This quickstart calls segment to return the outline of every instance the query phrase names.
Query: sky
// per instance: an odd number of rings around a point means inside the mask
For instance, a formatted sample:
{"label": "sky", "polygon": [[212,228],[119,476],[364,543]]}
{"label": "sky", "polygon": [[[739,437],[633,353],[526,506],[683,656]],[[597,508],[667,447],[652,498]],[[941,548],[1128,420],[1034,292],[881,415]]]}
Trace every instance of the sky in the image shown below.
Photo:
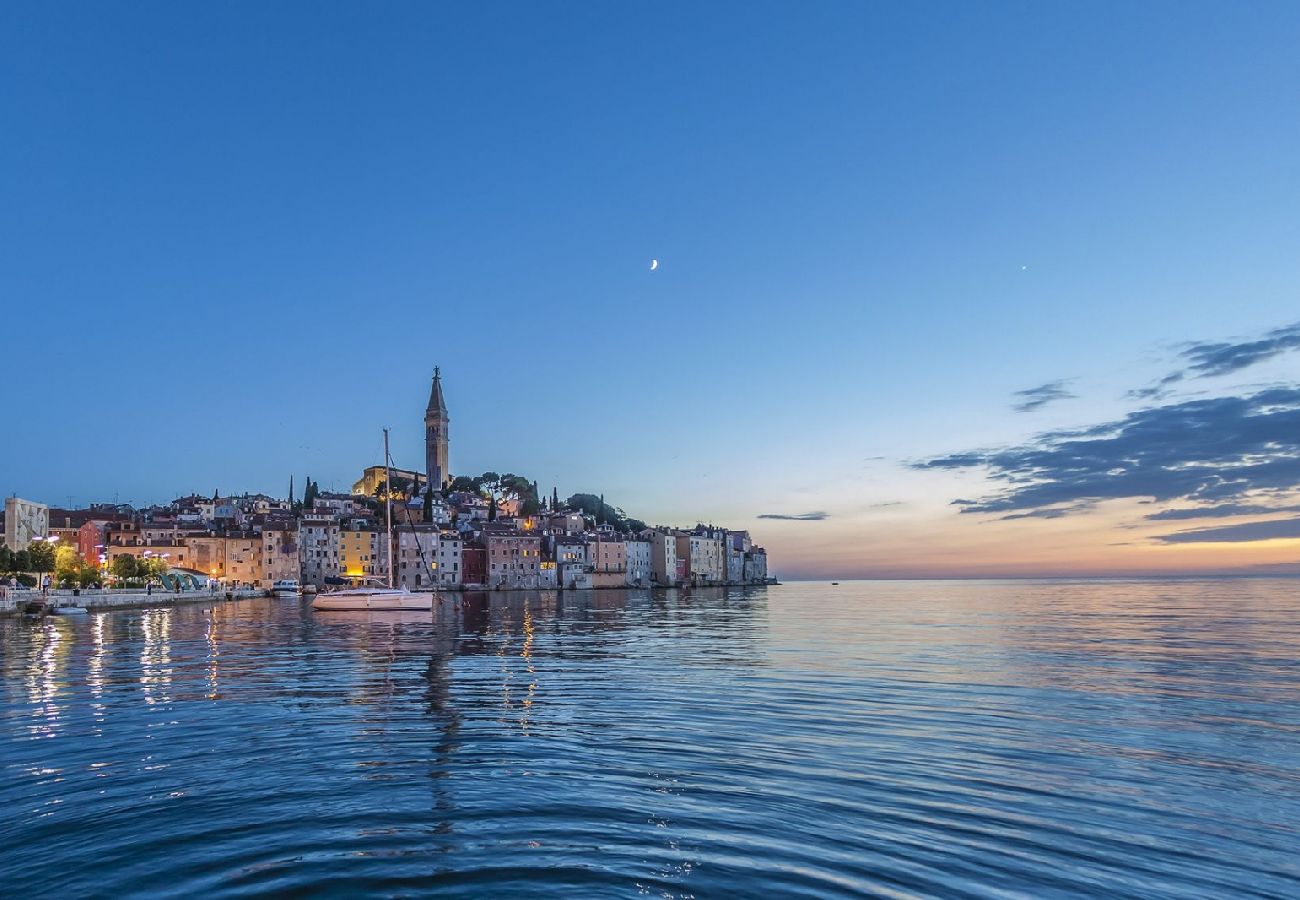
{"label": "sky", "polygon": [[344,491],[380,454],[387,425],[398,465],[419,466],[430,374],[441,365],[450,413],[452,472],[515,471],[565,494],[594,491],[645,521],[684,525],[710,521],[752,531],[782,577],[899,577],[1300,571],[1300,53],[1300,8],[1291,3],[881,4],[13,3],[0,8],[0,318],[6,342],[0,491],[58,505],[117,500],[143,505],[191,492],[286,492],[290,475]]}

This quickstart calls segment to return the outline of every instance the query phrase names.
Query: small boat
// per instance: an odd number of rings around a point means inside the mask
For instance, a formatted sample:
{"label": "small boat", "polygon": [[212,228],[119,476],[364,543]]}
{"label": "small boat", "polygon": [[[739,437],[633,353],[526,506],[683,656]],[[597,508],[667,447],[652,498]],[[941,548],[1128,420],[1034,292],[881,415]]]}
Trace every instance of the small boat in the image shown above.
{"label": "small boat", "polygon": [[833,586],[838,586],[839,584],[839,582],[835,581],[830,583]]}
{"label": "small boat", "polygon": [[384,588],[362,587],[317,594],[311,603],[312,608],[319,611],[361,610],[370,611],[403,610],[432,610],[436,596],[431,592],[412,592],[404,588]]}
{"label": "small boat", "polygon": [[[371,577],[364,578],[358,587],[317,593],[311,602],[311,607],[318,611],[352,611],[433,610],[436,595],[431,592],[413,592],[405,587],[394,587],[390,553],[386,582],[386,586],[377,586],[373,583],[379,579]],[[389,440],[389,429],[383,429],[384,447],[385,484],[391,483]],[[392,547],[392,499],[385,501],[387,544]]]}
{"label": "small boat", "polygon": [[278,598],[296,598],[303,592],[299,583],[296,579],[282,579],[274,582],[271,589],[272,595]]}
{"label": "small boat", "polygon": [[88,611],[85,608],[73,606],[59,606],[51,609],[51,614],[62,616],[75,616],[88,615]]}

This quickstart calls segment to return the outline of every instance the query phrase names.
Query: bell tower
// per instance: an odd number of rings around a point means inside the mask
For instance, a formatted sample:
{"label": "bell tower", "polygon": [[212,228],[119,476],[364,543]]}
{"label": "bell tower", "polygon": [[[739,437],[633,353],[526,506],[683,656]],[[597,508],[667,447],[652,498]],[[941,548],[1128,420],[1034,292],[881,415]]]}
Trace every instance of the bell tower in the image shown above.
{"label": "bell tower", "polygon": [[448,460],[448,430],[449,418],[442,390],[439,367],[435,367],[430,397],[425,413],[426,471],[429,484],[439,491],[450,479]]}

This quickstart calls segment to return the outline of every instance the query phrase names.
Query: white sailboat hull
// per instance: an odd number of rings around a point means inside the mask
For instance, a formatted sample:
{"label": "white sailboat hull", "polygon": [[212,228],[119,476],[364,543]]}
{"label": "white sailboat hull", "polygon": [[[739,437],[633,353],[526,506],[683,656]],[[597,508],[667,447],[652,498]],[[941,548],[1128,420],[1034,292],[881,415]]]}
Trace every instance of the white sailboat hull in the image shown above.
{"label": "white sailboat hull", "polygon": [[311,604],[313,609],[325,611],[332,610],[432,610],[436,596],[433,592],[412,592],[404,590],[370,590],[360,589],[317,594]]}

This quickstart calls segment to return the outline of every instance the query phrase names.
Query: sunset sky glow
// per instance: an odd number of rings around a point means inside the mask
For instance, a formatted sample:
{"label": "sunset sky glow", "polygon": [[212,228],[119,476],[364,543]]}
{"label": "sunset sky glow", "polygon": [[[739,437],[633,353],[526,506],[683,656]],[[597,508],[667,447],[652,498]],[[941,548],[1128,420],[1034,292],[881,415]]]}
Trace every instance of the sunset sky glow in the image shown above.
{"label": "sunset sky glow", "polygon": [[0,490],[54,505],[118,499],[142,505],[197,491],[285,491],[291,475],[343,490],[380,456],[382,426],[391,426],[397,464],[419,465],[428,378],[440,364],[450,413],[452,472],[515,471],[561,492],[596,491],[647,522],[749,528],[782,578],[925,577],[1300,571],[1300,5],[1265,2],[1231,18],[1222,4],[715,4],[593,5],[385,3],[381,10],[308,3],[65,5],[8,6],[0,56],[0,286],[7,343],[6,439],[0,443]]}

